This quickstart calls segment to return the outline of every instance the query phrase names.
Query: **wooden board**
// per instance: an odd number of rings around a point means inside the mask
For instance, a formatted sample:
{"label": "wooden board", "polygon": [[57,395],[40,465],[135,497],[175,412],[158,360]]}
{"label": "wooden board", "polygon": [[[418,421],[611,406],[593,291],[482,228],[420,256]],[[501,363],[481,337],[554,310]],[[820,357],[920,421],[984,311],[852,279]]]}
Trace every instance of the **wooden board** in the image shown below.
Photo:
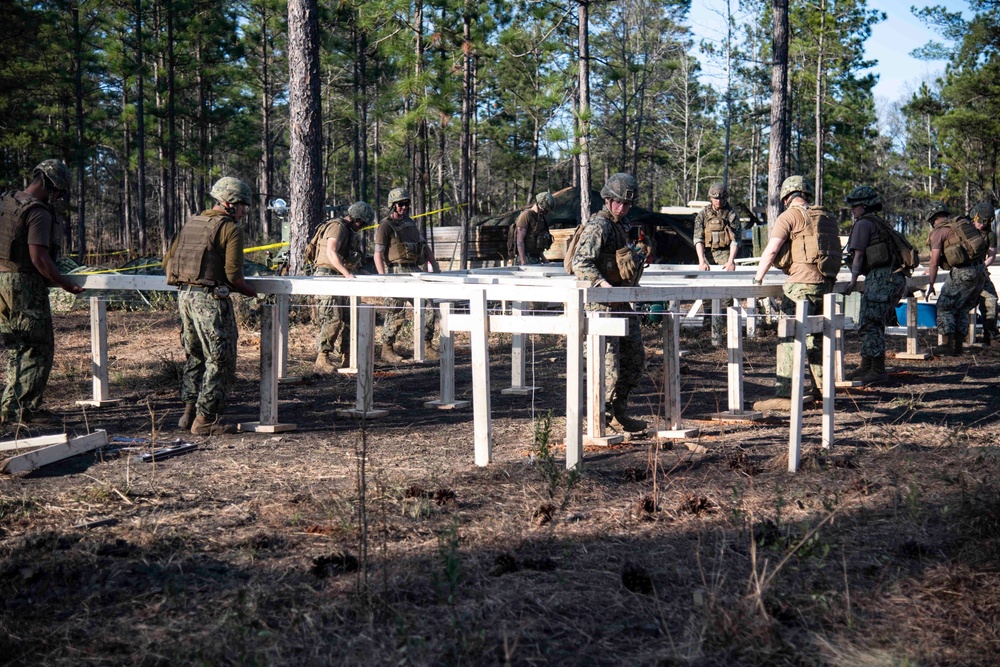
{"label": "wooden board", "polygon": [[27,472],[104,446],[108,443],[106,431],[97,429],[94,433],[76,438],[64,443],[51,445],[28,453],[8,458],[0,464],[0,471],[7,473]]}
{"label": "wooden board", "polygon": [[60,434],[48,435],[0,442],[0,451],[17,450],[64,443],[68,441],[68,436],[65,432]]}

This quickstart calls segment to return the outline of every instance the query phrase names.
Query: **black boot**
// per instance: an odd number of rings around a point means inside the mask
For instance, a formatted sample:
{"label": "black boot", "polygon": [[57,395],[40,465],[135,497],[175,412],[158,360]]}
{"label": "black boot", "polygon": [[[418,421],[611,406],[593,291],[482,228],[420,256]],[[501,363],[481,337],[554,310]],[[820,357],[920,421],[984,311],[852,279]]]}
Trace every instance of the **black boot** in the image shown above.
{"label": "black boot", "polygon": [[612,403],[612,412],[613,418],[610,424],[619,428],[628,433],[637,433],[646,431],[647,425],[644,421],[632,418],[627,415],[627,400],[617,400]]}
{"label": "black boot", "polygon": [[954,338],[954,345],[953,352],[954,356],[959,356],[963,354],[964,348],[964,337],[956,335]]}
{"label": "black boot", "polygon": [[863,378],[861,378],[863,386],[868,386],[882,384],[888,381],[889,377],[885,369],[885,357],[884,354],[871,359],[871,363],[869,371]]}
{"label": "black boot", "polygon": [[848,374],[846,379],[851,380],[860,380],[869,373],[872,365],[872,358],[863,356],[862,355],[859,367]]}

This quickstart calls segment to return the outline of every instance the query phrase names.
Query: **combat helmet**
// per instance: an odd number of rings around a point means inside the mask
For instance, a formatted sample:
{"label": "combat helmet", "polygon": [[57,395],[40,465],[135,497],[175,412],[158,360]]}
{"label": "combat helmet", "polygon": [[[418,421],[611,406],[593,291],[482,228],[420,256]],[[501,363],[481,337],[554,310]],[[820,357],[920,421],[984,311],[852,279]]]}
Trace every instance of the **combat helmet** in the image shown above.
{"label": "combat helmet", "polygon": [[240,204],[251,205],[252,201],[252,193],[248,185],[239,179],[232,177],[221,177],[213,186],[210,192],[210,196],[221,203],[226,204]]}
{"label": "combat helmet", "polygon": [[555,202],[553,196],[548,192],[543,192],[535,196],[535,202],[541,212],[546,213],[550,211],[554,208]]}
{"label": "combat helmet", "polygon": [[630,174],[619,172],[610,176],[600,192],[602,198],[606,199],[610,198],[621,203],[627,203],[632,204],[636,200],[638,185],[636,179]]}
{"label": "combat helmet", "polygon": [[353,220],[357,220],[368,226],[373,223],[375,216],[374,211],[370,205],[362,201],[358,201],[351,205],[348,209],[347,213]]}
{"label": "combat helmet", "polygon": [[793,175],[785,179],[780,187],[779,199],[783,202],[790,196],[796,193],[802,193],[806,198],[811,198],[813,193],[812,186],[800,175]]}
{"label": "combat helmet", "polygon": [[405,202],[409,203],[410,197],[408,190],[402,186],[391,190],[388,195],[388,205],[391,209],[396,203]]}
{"label": "combat helmet", "polygon": [[711,185],[708,192],[709,199],[717,198],[724,202],[728,197],[728,190],[722,182],[716,182]]}
{"label": "combat helmet", "polygon": [[70,190],[71,182],[71,177],[70,170],[63,161],[56,159],[49,159],[39,163],[32,171],[33,178],[42,175],[55,189],[67,192]]}
{"label": "combat helmet", "polygon": [[975,223],[990,226],[995,220],[995,208],[989,201],[983,201],[976,205],[970,212],[970,217]]}
{"label": "combat helmet", "polygon": [[858,206],[864,206],[868,211],[881,206],[881,199],[877,191],[873,188],[866,185],[862,185],[854,188],[845,198],[845,202],[851,207]]}
{"label": "combat helmet", "polygon": [[949,207],[942,202],[933,202],[925,219],[928,224],[933,224],[935,219],[936,218],[941,215],[950,216],[951,214]]}

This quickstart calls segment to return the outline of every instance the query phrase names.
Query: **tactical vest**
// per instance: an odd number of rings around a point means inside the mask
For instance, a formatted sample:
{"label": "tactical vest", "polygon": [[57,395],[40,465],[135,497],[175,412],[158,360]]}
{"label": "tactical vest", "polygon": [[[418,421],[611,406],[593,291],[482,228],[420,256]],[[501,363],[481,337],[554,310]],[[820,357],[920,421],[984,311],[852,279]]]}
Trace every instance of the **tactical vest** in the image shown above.
{"label": "tactical vest", "polygon": [[384,221],[389,225],[393,233],[393,237],[388,247],[388,261],[393,264],[418,264],[423,263],[426,257],[425,252],[425,244],[418,229],[412,219],[408,217],[398,222],[389,217]]}
{"label": "tactical vest", "polygon": [[48,211],[51,217],[51,224],[49,236],[49,252],[53,261],[58,260],[62,229],[53,210],[44,202],[24,192],[9,191],[0,195],[0,261],[16,264],[19,272],[38,273],[31,260],[27,242],[28,229],[26,223],[27,215],[33,207],[41,207]]}
{"label": "tactical vest", "polygon": [[[334,219],[322,225],[317,231],[313,238],[307,246],[306,253],[306,262],[333,269],[331,260],[326,253],[326,239],[333,237],[329,232],[336,227],[346,230],[347,234],[347,241],[338,246],[338,255],[346,268],[352,270],[363,264],[363,256],[360,246],[360,238],[351,224],[342,219]],[[340,236],[339,231],[336,237]]]}
{"label": "tactical vest", "polygon": [[611,285],[618,286],[625,284],[620,271],[616,254],[619,249],[627,247],[628,241],[628,227],[621,222],[615,222],[610,214],[605,210],[601,210],[590,219],[601,217],[609,221],[613,234],[612,247],[608,247],[608,243],[604,243],[596,259],[596,263],[598,270]]}
{"label": "tactical vest", "polygon": [[894,254],[886,223],[878,216],[874,214],[866,214],[858,220],[868,219],[872,224],[868,245],[865,250],[862,266],[862,273],[866,274],[873,269],[894,264]]}
{"label": "tactical vest", "polygon": [[211,287],[228,284],[225,269],[225,255],[216,248],[214,242],[222,225],[227,221],[235,222],[233,218],[226,214],[210,215],[201,214],[188,219],[174,244],[173,252],[166,268],[167,281],[168,285],[199,285]]}
{"label": "tactical vest", "polygon": [[727,214],[728,210],[726,208],[716,211],[711,205],[708,206],[704,222],[704,242],[706,247],[713,250],[724,249],[728,249],[735,239],[735,232],[729,223]]}
{"label": "tactical vest", "polygon": [[788,210],[794,210],[802,217],[804,224],[801,232],[793,234],[782,246],[774,262],[775,266],[787,274],[794,263],[813,264],[824,277],[835,278],[842,264],[842,251],[839,238],[839,231],[836,221],[820,206],[807,207],[795,205]]}
{"label": "tactical vest", "polygon": [[942,224],[941,227],[950,229],[952,233],[946,235],[942,243],[941,264],[944,269],[966,266],[982,260],[986,257],[988,250],[988,241],[986,236],[982,234],[975,227],[972,222],[964,218],[953,218]]}

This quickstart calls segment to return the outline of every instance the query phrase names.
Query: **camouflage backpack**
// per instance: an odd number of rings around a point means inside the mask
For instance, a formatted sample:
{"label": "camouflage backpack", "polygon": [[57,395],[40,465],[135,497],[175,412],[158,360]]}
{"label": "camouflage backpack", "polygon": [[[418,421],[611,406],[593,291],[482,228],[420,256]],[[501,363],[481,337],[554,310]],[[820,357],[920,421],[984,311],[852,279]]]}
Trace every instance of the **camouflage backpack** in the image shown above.
{"label": "camouflage backpack", "polygon": [[317,230],[311,238],[305,249],[304,260],[306,265],[315,265],[320,253],[322,242],[329,228],[335,223],[341,222],[339,219],[331,219],[319,225]]}

